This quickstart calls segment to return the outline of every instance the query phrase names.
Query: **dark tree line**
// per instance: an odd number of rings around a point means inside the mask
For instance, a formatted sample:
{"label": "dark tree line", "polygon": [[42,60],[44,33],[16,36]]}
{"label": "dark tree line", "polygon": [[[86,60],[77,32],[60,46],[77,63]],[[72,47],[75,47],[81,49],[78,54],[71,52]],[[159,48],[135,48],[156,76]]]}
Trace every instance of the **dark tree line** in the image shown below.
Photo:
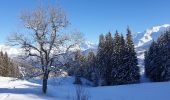
{"label": "dark tree line", "polygon": [[[126,39],[116,31],[114,38],[110,32],[104,36],[103,34],[100,35],[99,40],[98,50],[96,55],[92,52],[91,51],[87,57],[83,56],[82,55],[80,52],[76,52],[74,61],[73,66],[75,66],[76,72],[77,73],[73,75],[77,76],[78,74],[78,77],[76,77],[76,81],[78,80],[77,84],[80,80],[79,77],[83,77],[93,82],[96,86],[111,85],[115,85],[128,84],[135,83],[139,82],[140,76],[139,72],[139,68],[137,65],[137,57],[135,51],[134,45],[132,39],[132,34],[129,28],[128,27],[127,32]],[[75,70],[73,71],[72,69],[73,73]]]}
{"label": "dark tree line", "polygon": [[16,67],[16,64],[9,58],[7,53],[5,52],[4,54],[1,50],[0,55],[0,76],[9,77],[18,77],[19,75],[19,70],[17,65]]}
{"label": "dark tree line", "polygon": [[153,41],[149,49],[145,53],[145,66],[146,76],[152,81],[165,81],[170,80],[170,30],[165,31],[160,37],[159,37],[157,41]]}
{"label": "dark tree line", "polygon": [[128,27],[127,32],[126,39],[124,39],[123,35],[121,35],[116,31],[115,35],[116,36],[112,37],[110,31],[105,37],[102,35],[101,34],[100,38],[98,50],[96,57],[97,61],[96,62],[97,65],[96,66],[98,69],[100,73],[100,81],[98,85],[113,85],[128,84],[135,83],[139,82],[140,77],[139,72],[139,68],[137,65],[137,57],[135,52],[134,45],[132,39],[132,34],[129,28]]}

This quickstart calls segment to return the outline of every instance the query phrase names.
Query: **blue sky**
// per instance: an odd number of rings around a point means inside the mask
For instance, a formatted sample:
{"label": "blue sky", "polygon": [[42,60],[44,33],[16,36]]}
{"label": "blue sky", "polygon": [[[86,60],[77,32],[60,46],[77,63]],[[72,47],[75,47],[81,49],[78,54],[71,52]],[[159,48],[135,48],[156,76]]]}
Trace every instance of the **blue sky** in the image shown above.
{"label": "blue sky", "polygon": [[169,3],[170,5],[170,0],[57,0],[5,0],[1,0],[0,3],[0,42],[1,44],[5,42],[6,36],[7,36],[12,33],[20,30],[20,28],[21,24],[19,20],[19,16],[21,11],[35,8],[38,6],[40,1],[42,1],[43,5],[56,5],[58,1],[59,2],[61,7],[65,10],[71,23],[70,27],[74,30],[75,29],[76,29],[82,32],[87,40],[96,43],[98,42],[98,36],[102,33],[112,32],[114,34],[115,30],[117,30],[122,33],[125,33],[126,31],[127,26],[130,26],[131,30],[135,33],[140,31],[141,32],[145,30],[147,28],[157,25],[165,24],[169,24],[170,22],[170,8]]}

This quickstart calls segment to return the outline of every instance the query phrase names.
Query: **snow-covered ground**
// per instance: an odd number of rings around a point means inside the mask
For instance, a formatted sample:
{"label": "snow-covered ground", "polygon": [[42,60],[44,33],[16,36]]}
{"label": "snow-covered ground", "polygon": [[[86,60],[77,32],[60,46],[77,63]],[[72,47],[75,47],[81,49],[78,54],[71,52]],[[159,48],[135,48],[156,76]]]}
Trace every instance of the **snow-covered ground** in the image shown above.
{"label": "snow-covered ground", "polygon": [[[48,91],[48,92],[45,96],[41,91],[41,80],[37,79],[32,80],[28,81],[24,80],[15,80],[11,78],[0,77],[0,100],[72,100],[75,96],[75,94],[76,86],[72,84],[74,79],[75,78],[70,77],[62,78],[52,78],[49,80]],[[85,85],[83,87],[86,95],[87,94],[88,95],[90,99],[88,100],[170,100],[170,82],[161,82],[157,83],[148,83],[134,84],[128,85],[112,86],[96,87],[92,87]],[[84,80],[84,84],[90,83]]]}

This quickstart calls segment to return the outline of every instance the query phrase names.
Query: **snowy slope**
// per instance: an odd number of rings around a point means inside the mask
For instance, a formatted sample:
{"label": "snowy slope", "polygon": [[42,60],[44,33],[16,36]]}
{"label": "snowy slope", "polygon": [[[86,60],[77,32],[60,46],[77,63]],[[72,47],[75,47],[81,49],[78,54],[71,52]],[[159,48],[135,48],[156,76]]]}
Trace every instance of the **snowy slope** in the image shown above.
{"label": "snowy slope", "polygon": [[[54,78],[49,80],[48,91],[47,95],[42,94],[41,89],[41,82],[39,79],[29,80],[31,81],[19,80],[13,81],[13,79],[12,78],[8,78],[0,77],[0,100],[49,100],[72,100],[75,96],[75,87],[72,83],[74,79],[73,77],[59,78]],[[87,86],[83,86],[84,92],[89,96],[90,100],[170,100],[170,94],[169,96],[170,90],[170,82],[162,82],[158,83],[145,83],[137,84],[125,85],[113,86],[93,87]]]}
{"label": "snowy slope", "polygon": [[10,78],[0,77],[0,100],[24,100],[22,99],[29,100],[42,100],[49,99],[53,100],[49,97],[45,96],[41,93],[41,88],[40,90],[41,85],[39,84],[33,83],[26,81],[20,80],[14,81],[13,78]]}

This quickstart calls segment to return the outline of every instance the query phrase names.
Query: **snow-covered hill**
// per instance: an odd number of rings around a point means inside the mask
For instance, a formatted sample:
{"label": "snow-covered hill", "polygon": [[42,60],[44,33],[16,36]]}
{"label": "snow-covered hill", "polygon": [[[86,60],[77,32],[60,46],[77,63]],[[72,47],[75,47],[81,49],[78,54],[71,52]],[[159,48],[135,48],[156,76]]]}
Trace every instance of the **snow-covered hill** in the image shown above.
{"label": "snow-covered hill", "polygon": [[[28,81],[24,80],[15,80],[11,78],[0,77],[0,100],[50,100],[76,100],[72,98],[74,98],[76,94],[76,85],[72,84],[75,78],[71,77],[65,77],[53,78],[49,79],[48,90],[47,94],[45,96],[41,91],[41,80],[39,79],[33,79]],[[162,82],[156,83],[146,83],[136,84],[126,85],[112,86],[94,87],[82,85],[83,93],[89,96],[89,100],[170,100],[170,94],[169,96],[170,90],[170,82]]]}

